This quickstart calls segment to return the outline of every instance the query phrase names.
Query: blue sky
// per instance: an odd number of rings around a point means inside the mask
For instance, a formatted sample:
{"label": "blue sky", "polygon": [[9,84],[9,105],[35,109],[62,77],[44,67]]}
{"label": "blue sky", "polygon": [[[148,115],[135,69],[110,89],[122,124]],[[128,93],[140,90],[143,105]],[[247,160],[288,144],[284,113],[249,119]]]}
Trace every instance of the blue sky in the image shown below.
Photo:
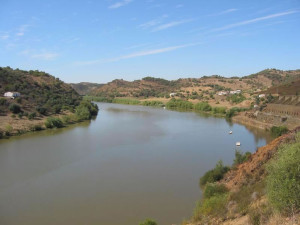
{"label": "blue sky", "polygon": [[286,70],[300,68],[300,0],[212,0],[208,1],[196,0],[58,0],[45,1],[35,0],[1,0],[0,17],[0,66],[8,66],[27,70],[34,69],[45,71],[67,82],[76,82],[85,81],[103,83],[119,78],[133,80],[148,76],[161,77],[167,79],[176,79],[182,77],[198,77],[215,74],[226,76],[241,76],[260,71],[266,68],[276,68]]}

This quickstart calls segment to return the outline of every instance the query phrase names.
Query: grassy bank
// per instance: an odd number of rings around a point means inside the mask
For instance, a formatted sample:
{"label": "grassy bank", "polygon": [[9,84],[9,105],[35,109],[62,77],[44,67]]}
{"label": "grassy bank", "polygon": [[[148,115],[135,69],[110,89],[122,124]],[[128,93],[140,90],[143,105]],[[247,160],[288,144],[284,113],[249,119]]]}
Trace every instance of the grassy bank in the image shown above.
{"label": "grassy bank", "polygon": [[161,107],[166,106],[167,109],[179,111],[191,111],[205,113],[211,115],[220,116],[228,118],[231,118],[239,112],[249,110],[246,108],[242,108],[234,107],[230,109],[228,109],[225,107],[219,106],[221,107],[212,107],[209,103],[205,102],[199,102],[195,104],[189,101],[185,100],[172,98],[164,105],[164,103],[160,101],[144,101],[136,99],[120,98],[114,98],[112,99],[103,97],[91,96],[84,96],[84,99],[91,101],[111,103],[121,104],[134,105],[152,106],[157,107]]}

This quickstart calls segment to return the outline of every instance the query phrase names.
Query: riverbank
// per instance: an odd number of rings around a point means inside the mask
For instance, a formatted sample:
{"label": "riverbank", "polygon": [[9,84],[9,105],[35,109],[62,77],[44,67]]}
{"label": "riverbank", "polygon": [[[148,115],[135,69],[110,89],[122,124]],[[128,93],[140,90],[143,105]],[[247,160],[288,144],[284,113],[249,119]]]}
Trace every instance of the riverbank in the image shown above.
{"label": "riverbank", "polygon": [[97,116],[98,112],[98,106],[90,102],[82,101],[80,105],[76,107],[75,112],[63,111],[58,114],[54,114],[46,116],[44,115],[38,115],[31,119],[27,117],[23,116],[17,116],[13,113],[9,113],[5,115],[0,116],[0,138],[8,138],[12,136],[15,136],[30,132],[38,131],[55,128],[59,128],[66,127],[71,124],[75,124],[86,120],[90,120],[93,116]]}
{"label": "riverbank", "polygon": [[243,153],[236,153],[236,157],[233,164],[230,168],[219,163],[215,168],[207,172],[200,180],[200,184],[202,184],[203,196],[196,206],[192,220],[182,224],[187,225],[218,224],[219,225],[238,225],[247,224],[252,225],[261,224],[272,225],[277,224],[292,225],[300,223],[299,183],[300,181],[297,177],[298,171],[293,169],[300,161],[299,153],[300,139],[300,126],[292,131],[275,139],[270,143],[265,146],[261,147],[254,153],[247,156]]}

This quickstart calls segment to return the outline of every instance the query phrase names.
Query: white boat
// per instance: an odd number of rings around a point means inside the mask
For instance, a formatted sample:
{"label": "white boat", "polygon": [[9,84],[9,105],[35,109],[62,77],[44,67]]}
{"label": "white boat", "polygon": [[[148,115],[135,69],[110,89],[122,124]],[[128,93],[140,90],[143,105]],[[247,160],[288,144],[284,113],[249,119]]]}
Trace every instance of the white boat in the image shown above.
{"label": "white boat", "polygon": [[229,134],[232,134],[234,132],[230,131],[229,130]]}
{"label": "white boat", "polygon": [[240,146],[242,144],[240,142],[236,142],[236,146]]}

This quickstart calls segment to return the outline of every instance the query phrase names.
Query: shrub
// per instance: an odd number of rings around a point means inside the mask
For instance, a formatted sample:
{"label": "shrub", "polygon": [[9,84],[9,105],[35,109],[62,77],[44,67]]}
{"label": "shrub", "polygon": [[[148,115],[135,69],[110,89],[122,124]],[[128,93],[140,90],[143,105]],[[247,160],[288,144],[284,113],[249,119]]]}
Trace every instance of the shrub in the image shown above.
{"label": "shrub", "polygon": [[209,183],[205,186],[204,193],[203,191],[204,198],[208,198],[218,195],[223,194],[228,192],[228,189],[224,186],[226,185],[214,183]]}
{"label": "shrub", "polygon": [[204,102],[200,102],[196,104],[194,108],[196,109],[194,110],[200,111],[207,112],[212,110],[212,107],[208,104],[210,103]]}
{"label": "shrub", "polygon": [[198,203],[195,210],[194,209],[194,214],[193,219],[197,221],[197,220],[201,220],[202,217],[205,216],[223,217],[226,216],[227,211],[227,207],[226,207],[228,200],[228,195],[226,194],[221,194],[219,195],[213,196],[210,198],[205,199],[199,202]]}
{"label": "shrub", "polygon": [[242,153],[240,150],[236,150],[235,153],[235,158],[233,164],[233,166],[236,166],[248,160],[251,155],[251,152]]}
{"label": "shrub", "polygon": [[273,126],[271,129],[271,135],[275,137],[278,137],[288,132],[288,131],[287,127],[283,126]]}
{"label": "shrub", "polygon": [[213,113],[216,114],[226,114],[226,107],[213,107],[212,110]]}
{"label": "shrub", "polygon": [[270,202],[275,208],[283,212],[290,212],[293,210],[300,209],[300,133],[298,133],[296,139],[296,143],[290,144],[286,144],[280,147],[280,148],[275,156],[275,159],[270,162],[267,166],[267,170],[268,174],[267,179],[267,195]]}
{"label": "shrub", "polygon": [[28,119],[31,120],[35,118],[36,117],[36,113],[34,111],[33,113],[31,113],[28,115]]}
{"label": "shrub", "polygon": [[202,188],[208,183],[212,183],[221,180],[224,176],[224,175],[229,169],[229,167],[223,165],[223,163],[220,159],[220,161],[218,161],[214,169],[210,170],[207,172],[200,178],[200,182],[199,183]]}
{"label": "shrub", "polygon": [[172,98],[168,103],[167,101],[166,107],[172,109],[178,109],[189,110],[193,109],[193,103],[191,103],[191,102],[179,99]]}
{"label": "shrub", "polygon": [[9,107],[9,109],[12,113],[17,114],[21,112],[21,107],[19,105],[15,104],[11,104]]}
{"label": "shrub", "polygon": [[78,120],[86,120],[91,119],[92,116],[96,116],[98,114],[98,110],[99,110],[97,105],[88,101],[82,101],[79,106],[76,107],[75,111],[76,117],[77,115]]}
{"label": "shrub", "polygon": [[139,225],[156,225],[158,224],[154,221],[150,219],[146,219],[145,221],[140,223]]}
{"label": "shrub", "polygon": [[63,127],[63,123],[60,118],[50,117],[48,118],[47,119],[45,123],[45,126],[48,128],[55,128],[53,127],[59,128]]}
{"label": "shrub", "polygon": [[48,110],[44,107],[38,107],[36,108],[37,112],[38,112],[43,115],[46,115],[47,111]]}

